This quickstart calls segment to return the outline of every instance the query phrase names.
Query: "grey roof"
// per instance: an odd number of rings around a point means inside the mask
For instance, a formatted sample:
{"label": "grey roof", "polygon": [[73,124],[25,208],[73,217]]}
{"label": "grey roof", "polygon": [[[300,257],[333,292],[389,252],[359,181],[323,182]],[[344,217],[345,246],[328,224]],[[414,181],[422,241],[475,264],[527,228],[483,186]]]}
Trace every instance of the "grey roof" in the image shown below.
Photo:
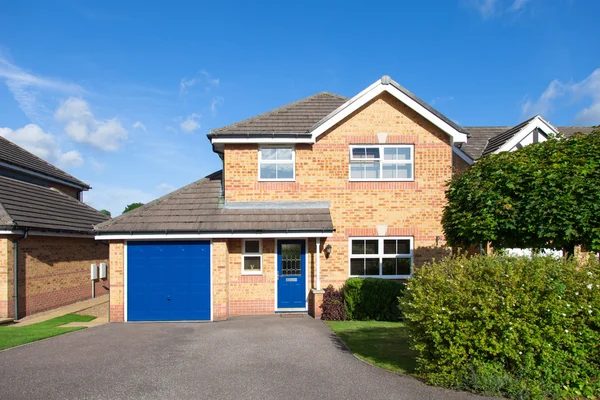
{"label": "grey roof", "polygon": [[2,176],[0,176],[0,229],[18,230],[28,228],[38,230],[43,230],[67,232],[92,233],[93,226],[108,219],[108,217],[85,204],[55,189],[45,187]]}
{"label": "grey roof", "polygon": [[166,233],[170,232],[219,233],[235,233],[302,231],[334,231],[329,209],[321,206],[314,208],[285,208],[279,204],[270,209],[266,207],[246,208],[221,207],[221,187],[222,171],[219,171],[127,213],[98,225],[95,228],[98,234],[117,233]]}
{"label": "grey roof", "polygon": [[[243,134],[249,137],[263,135],[270,135],[279,137],[292,136],[307,136],[313,130],[334,115],[344,107],[348,107],[352,103],[349,98],[327,92],[322,92],[283,106],[263,114],[220,128],[211,131],[208,138],[223,137],[238,137]],[[390,84],[458,131],[465,132],[462,128],[404,87],[386,75],[381,78],[380,82],[385,85]]]}
{"label": "grey roof", "polygon": [[[462,128],[470,135],[467,143],[463,143],[457,146],[475,160],[496,150],[489,150],[493,148],[498,148],[512,138],[511,131],[529,121],[529,120],[514,127],[508,126],[467,126]],[[571,136],[577,132],[590,133],[595,128],[590,126],[557,126],[556,129],[567,137]],[[501,140],[508,137],[508,140]],[[500,143],[500,146],[496,146]]]}
{"label": "grey roof", "polygon": [[321,92],[248,119],[217,129],[211,131],[208,137],[220,137],[246,135],[275,134],[286,134],[291,135],[304,134],[308,134],[313,126],[348,100],[346,97],[326,92]]}
{"label": "grey roof", "polygon": [[571,136],[575,133],[581,132],[586,134],[592,132],[594,128],[593,126],[563,126],[561,127],[557,127],[558,131],[567,137]]}
{"label": "grey roof", "polygon": [[88,184],[79,180],[72,176],[15,144],[5,138],[0,136],[0,161],[23,169],[67,182],[86,189],[91,189]]}
{"label": "grey roof", "polygon": [[461,143],[458,147],[466,153],[473,159],[477,159],[481,157],[487,145],[489,139],[506,131],[512,127],[506,126],[487,127],[484,126],[480,127],[464,127],[464,130],[470,135],[466,143]]}
{"label": "grey roof", "polygon": [[490,154],[500,149],[503,145],[509,141],[525,127],[529,123],[537,116],[531,118],[489,139],[486,147],[484,150],[482,155]]}

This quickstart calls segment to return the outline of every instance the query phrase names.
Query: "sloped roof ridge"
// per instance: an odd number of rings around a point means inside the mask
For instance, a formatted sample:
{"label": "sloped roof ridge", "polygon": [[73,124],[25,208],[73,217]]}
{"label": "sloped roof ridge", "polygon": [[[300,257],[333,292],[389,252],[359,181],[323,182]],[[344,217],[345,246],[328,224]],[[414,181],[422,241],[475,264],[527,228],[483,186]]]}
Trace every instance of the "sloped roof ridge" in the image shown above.
{"label": "sloped roof ridge", "polygon": [[[293,107],[308,101],[318,96],[323,95],[327,95],[331,96],[336,97],[342,100],[348,100],[348,98],[340,95],[329,92],[320,92],[315,94],[314,94],[284,105],[274,109],[268,111],[254,116],[220,128],[215,129],[210,132],[212,134],[218,134],[219,132],[231,129],[247,123],[251,123],[256,120],[274,115],[280,112],[285,111]],[[300,133],[307,133],[305,132],[297,132]]]}
{"label": "sloped roof ridge", "polygon": [[20,146],[13,142],[1,136],[0,137],[0,141],[5,141],[7,145],[17,148],[18,150],[26,153],[33,158],[54,169],[61,173],[65,175],[64,177],[59,175],[52,175],[47,172],[36,169],[31,168],[24,165],[13,162],[6,160],[0,160],[0,161],[37,173],[56,179],[58,179],[79,185],[83,186],[89,189],[90,185],[76,178],[75,177],[38,156]]}

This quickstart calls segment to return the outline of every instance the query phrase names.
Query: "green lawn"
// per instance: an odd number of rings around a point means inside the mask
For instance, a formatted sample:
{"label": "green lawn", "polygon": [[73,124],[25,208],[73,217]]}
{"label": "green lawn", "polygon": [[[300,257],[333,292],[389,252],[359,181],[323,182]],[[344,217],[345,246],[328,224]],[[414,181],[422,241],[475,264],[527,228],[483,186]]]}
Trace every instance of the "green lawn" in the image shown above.
{"label": "green lawn", "polygon": [[14,327],[0,326],[0,350],[44,339],[85,328],[86,327],[79,327],[59,328],[59,326],[72,322],[87,322],[95,319],[95,317],[72,314],[68,314],[61,317],[56,318],[43,322],[31,325],[20,327]]}
{"label": "green lawn", "polygon": [[357,321],[330,321],[326,323],[356,356],[372,364],[398,373],[410,374],[414,373],[416,352],[410,349],[408,333],[403,323],[399,322]]}

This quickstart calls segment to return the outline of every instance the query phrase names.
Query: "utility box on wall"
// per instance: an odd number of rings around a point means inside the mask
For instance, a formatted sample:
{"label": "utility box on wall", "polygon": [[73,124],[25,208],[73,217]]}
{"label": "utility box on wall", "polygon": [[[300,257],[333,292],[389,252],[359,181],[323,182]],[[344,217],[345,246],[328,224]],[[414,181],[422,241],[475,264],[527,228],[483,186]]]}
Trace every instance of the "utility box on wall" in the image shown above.
{"label": "utility box on wall", "polygon": [[98,278],[98,268],[96,264],[91,264],[91,280],[97,280]]}
{"label": "utility box on wall", "polygon": [[105,263],[100,263],[100,268],[99,275],[100,279],[106,279],[107,277],[107,264]]}

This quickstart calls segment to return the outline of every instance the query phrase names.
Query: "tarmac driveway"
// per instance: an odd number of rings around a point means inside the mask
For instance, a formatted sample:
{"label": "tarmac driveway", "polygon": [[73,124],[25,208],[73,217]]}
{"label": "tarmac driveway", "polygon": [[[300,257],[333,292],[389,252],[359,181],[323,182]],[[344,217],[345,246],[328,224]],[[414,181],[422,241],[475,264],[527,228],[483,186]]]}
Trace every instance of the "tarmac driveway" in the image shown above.
{"label": "tarmac driveway", "polygon": [[109,324],[72,333],[0,352],[0,398],[7,399],[281,399],[476,399],[471,395],[427,386],[415,379],[391,373],[358,360],[342,346],[324,323],[306,316],[299,318],[267,317],[238,318],[215,323]]}

